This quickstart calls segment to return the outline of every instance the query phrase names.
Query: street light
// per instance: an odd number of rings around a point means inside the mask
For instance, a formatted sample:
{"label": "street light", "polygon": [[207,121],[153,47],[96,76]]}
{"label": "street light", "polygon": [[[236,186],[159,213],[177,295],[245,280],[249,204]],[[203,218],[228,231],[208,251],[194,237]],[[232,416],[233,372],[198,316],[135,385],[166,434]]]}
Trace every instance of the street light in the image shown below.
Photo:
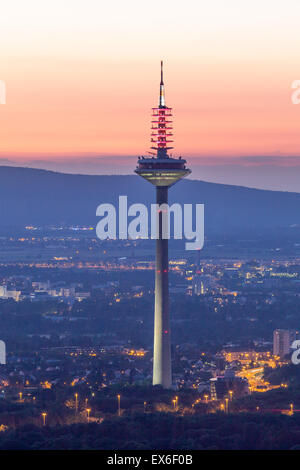
{"label": "street light", "polygon": [[42,413],[43,422],[43,426],[47,425],[46,424],[46,419],[47,413],[45,412]]}
{"label": "street light", "polygon": [[86,409],[87,415],[87,422],[89,423],[91,409],[89,408]]}
{"label": "street light", "polygon": [[229,400],[226,396],[225,400],[226,406],[226,413],[228,413],[228,402]]}
{"label": "street light", "polygon": [[121,397],[119,393],[117,396],[118,402],[118,416],[122,415],[121,414],[120,401],[120,399]]}
{"label": "street light", "polygon": [[224,411],[224,405],[223,402],[220,406],[221,411]]}
{"label": "street light", "polygon": [[78,410],[78,393],[75,393],[75,414],[77,414]]}
{"label": "street light", "polygon": [[290,405],[290,414],[293,415],[294,413],[294,406],[292,402]]}
{"label": "street light", "polygon": [[176,407],[176,411],[178,411],[178,396],[175,397]]}
{"label": "street light", "polygon": [[230,401],[232,401],[233,391],[231,390],[229,391]]}
{"label": "street light", "polygon": [[147,403],[148,402],[144,401],[144,413],[146,413],[146,409]]}
{"label": "street light", "polygon": [[22,399],[22,392],[19,392],[19,400],[21,403]]}
{"label": "street light", "polygon": [[204,395],[205,401],[207,405],[208,402],[208,395]]}

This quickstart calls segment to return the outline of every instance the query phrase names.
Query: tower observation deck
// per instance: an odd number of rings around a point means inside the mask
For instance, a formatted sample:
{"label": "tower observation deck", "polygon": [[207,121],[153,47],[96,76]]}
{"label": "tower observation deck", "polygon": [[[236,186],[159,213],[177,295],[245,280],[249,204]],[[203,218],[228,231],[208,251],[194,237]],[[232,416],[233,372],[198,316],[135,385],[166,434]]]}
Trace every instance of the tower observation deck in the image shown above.
{"label": "tower observation deck", "polygon": [[[172,127],[172,109],[166,106],[165,101],[165,93],[163,75],[163,62],[161,62],[161,75],[159,101],[159,106],[156,108],[152,108],[151,148],[157,152],[151,157],[139,157],[137,167],[135,171],[137,174],[156,186],[156,203],[159,205],[168,203],[168,188],[187,175],[191,172],[186,166],[186,160],[180,158],[173,158],[168,155],[168,150],[172,149],[173,138]],[[154,331],[153,374],[153,385],[160,385],[164,388],[168,389],[172,387],[171,354],[170,331],[169,305],[168,252],[168,239],[162,239],[162,211],[159,209],[159,224],[158,237],[156,241],[156,263],[155,286],[155,308]]]}

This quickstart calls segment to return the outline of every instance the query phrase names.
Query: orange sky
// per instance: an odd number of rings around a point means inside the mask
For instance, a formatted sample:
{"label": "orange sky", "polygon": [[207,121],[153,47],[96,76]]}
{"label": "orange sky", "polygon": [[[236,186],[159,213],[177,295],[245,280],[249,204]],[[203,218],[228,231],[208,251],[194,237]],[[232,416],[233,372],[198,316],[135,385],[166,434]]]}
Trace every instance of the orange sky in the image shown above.
{"label": "orange sky", "polygon": [[1,68],[0,79],[6,82],[7,93],[6,104],[0,106],[0,157],[21,160],[46,156],[54,159],[77,155],[144,155],[150,146],[150,110],[157,104],[159,84],[159,60],[165,59],[166,104],[174,108],[174,154],[187,156],[300,155],[300,105],[292,105],[291,98],[293,81],[300,78],[299,56],[300,36],[298,23],[300,8],[299,1],[254,0],[249,2],[213,0],[209,2],[192,1],[180,2],[154,0],[150,3],[135,0],[104,2],[93,0],[48,2],[13,0],[1,8],[0,25]]}

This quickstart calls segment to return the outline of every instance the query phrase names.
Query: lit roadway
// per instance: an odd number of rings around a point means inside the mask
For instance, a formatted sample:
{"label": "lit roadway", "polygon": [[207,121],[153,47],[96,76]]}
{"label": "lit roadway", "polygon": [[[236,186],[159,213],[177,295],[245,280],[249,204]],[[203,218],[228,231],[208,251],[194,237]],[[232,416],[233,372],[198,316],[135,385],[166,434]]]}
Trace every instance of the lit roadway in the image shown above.
{"label": "lit roadway", "polygon": [[269,382],[265,381],[263,378],[264,367],[257,367],[259,368],[247,369],[242,370],[236,374],[239,375],[237,376],[248,379],[250,391],[263,392],[282,387],[286,387],[285,386],[284,384],[280,385],[270,385]]}

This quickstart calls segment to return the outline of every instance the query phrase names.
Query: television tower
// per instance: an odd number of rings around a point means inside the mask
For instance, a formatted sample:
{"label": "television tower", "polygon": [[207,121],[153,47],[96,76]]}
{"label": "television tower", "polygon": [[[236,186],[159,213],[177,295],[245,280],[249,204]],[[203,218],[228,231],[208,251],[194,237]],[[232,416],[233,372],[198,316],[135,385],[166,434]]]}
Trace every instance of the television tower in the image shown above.
{"label": "television tower", "polygon": [[[142,177],[151,183],[156,186],[156,203],[159,205],[168,203],[168,188],[191,172],[186,166],[186,161],[180,157],[176,158],[170,157],[167,152],[174,147],[169,146],[172,142],[172,109],[166,106],[165,101],[165,94],[163,76],[163,63],[161,60],[161,75],[159,101],[159,106],[152,109],[152,126],[151,141],[153,144],[152,149],[156,151],[152,157],[139,157],[137,167],[135,172]],[[154,338],[153,373],[153,385],[160,385],[166,389],[170,389],[172,385],[171,358],[169,303],[168,256],[168,239],[163,239],[162,222],[162,211],[159,209],[158,221],[159,225],[156,243],[155,299]]]}

